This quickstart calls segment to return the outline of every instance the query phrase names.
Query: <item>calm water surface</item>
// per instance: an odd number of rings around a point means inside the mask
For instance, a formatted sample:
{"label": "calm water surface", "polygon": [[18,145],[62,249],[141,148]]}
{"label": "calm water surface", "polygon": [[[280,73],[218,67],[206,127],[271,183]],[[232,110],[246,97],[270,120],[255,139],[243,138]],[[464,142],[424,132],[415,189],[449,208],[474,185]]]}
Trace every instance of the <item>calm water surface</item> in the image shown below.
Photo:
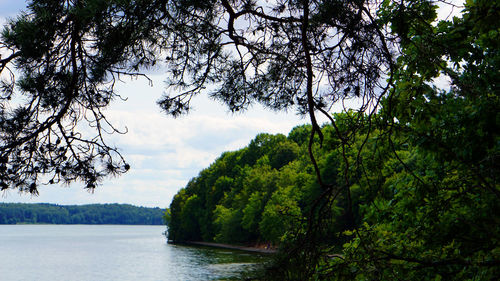
{"label": "calm water surface", "polygon": [[67,280],[84,281],[113,280],[127,281],[138,280],[207,280],[238,279],[241,273],[250,271],[269,257],[244,252],[200,247],[179,246],[167,244],[163,235],[164,226],[69,225],[0,225],[0,281],[34,280],[39,281]]}

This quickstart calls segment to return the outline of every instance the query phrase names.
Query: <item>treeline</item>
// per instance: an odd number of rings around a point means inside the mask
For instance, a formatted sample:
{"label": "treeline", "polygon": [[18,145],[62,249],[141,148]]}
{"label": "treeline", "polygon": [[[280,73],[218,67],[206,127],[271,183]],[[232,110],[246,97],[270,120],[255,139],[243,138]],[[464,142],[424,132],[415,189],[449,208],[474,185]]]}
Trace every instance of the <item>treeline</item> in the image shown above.
{"label": "treeline", "polygon": [[164,210],[158,208],[153,208],[139,207],[126,204],[102,204],[80,205],[67,205],[69,206],[42,203],[42,204],[4,203],[0,203],[0,224],[36,223],[45,224],[116,224],[139,225],[159,225],[164,224]]}

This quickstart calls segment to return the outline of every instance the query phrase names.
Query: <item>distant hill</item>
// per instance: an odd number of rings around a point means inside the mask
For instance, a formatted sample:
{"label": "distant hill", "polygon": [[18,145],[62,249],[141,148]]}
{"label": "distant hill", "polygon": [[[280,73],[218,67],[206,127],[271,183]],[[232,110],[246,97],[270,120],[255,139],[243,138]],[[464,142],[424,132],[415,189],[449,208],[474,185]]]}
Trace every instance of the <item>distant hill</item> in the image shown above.
{"label": "distant hill", "polygon": [[39,204],[9,203],[0,203],[0,224],[38,223],[43,224],[116,224],[139,225],[159,225],[164,224],[163,217],[165,210],[158,208],[151,208],[141,207],[125,204],[102,204],[80,205],[60,205],[43,203]]}

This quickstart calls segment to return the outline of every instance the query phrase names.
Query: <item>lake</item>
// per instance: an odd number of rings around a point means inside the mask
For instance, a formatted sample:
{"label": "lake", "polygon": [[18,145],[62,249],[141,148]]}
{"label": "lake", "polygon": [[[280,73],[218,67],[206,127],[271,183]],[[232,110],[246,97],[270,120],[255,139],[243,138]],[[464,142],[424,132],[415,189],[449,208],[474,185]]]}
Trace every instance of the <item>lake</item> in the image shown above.
{"label": "lake", "polygon": [[77,281],[116,280],[126,281],[137,280],[212,280],[239,279],[241,273],[253,270],[270,257],[245,252],[201,247],[192,247],[167,244],[162,232],[165,231],[165,226],[91,225],[0,225],[0,277],[1,281],[33,280],[42,281],[65,280]]}

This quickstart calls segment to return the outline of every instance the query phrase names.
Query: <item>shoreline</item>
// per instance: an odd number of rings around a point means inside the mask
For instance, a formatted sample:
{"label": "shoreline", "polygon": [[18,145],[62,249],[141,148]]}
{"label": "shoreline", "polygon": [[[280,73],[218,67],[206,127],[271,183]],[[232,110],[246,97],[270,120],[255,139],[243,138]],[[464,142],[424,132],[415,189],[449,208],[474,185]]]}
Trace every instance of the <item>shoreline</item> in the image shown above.
{"label": "shoreline", "polygon": [[70,223],[32,223],[24,222],[20,222],[14,224],[0,223],[0,226],[5,225],[73,225],[71,226],[78,225],[88,225],[107,226],[115,226],[119,225],[130,226],[166,226],[163,224],[121,224],[115,223],[117,224],[109,223],[103,224],[91,223],[74,223],[76,224]]}
{"label": "shoreline", "polygon": [[268,254],[273,254],[277,252],[277,250],[275,249],[268,249],[256,247],[242,246],[228,244],[218,243],[209,242],[193,241],[185,241],[181,243],[175,243],[171,241],[167,242],[171,244],[185,245],[189,245],[204,246],[216,248],[227,249],[238,250],[257,253]]}

